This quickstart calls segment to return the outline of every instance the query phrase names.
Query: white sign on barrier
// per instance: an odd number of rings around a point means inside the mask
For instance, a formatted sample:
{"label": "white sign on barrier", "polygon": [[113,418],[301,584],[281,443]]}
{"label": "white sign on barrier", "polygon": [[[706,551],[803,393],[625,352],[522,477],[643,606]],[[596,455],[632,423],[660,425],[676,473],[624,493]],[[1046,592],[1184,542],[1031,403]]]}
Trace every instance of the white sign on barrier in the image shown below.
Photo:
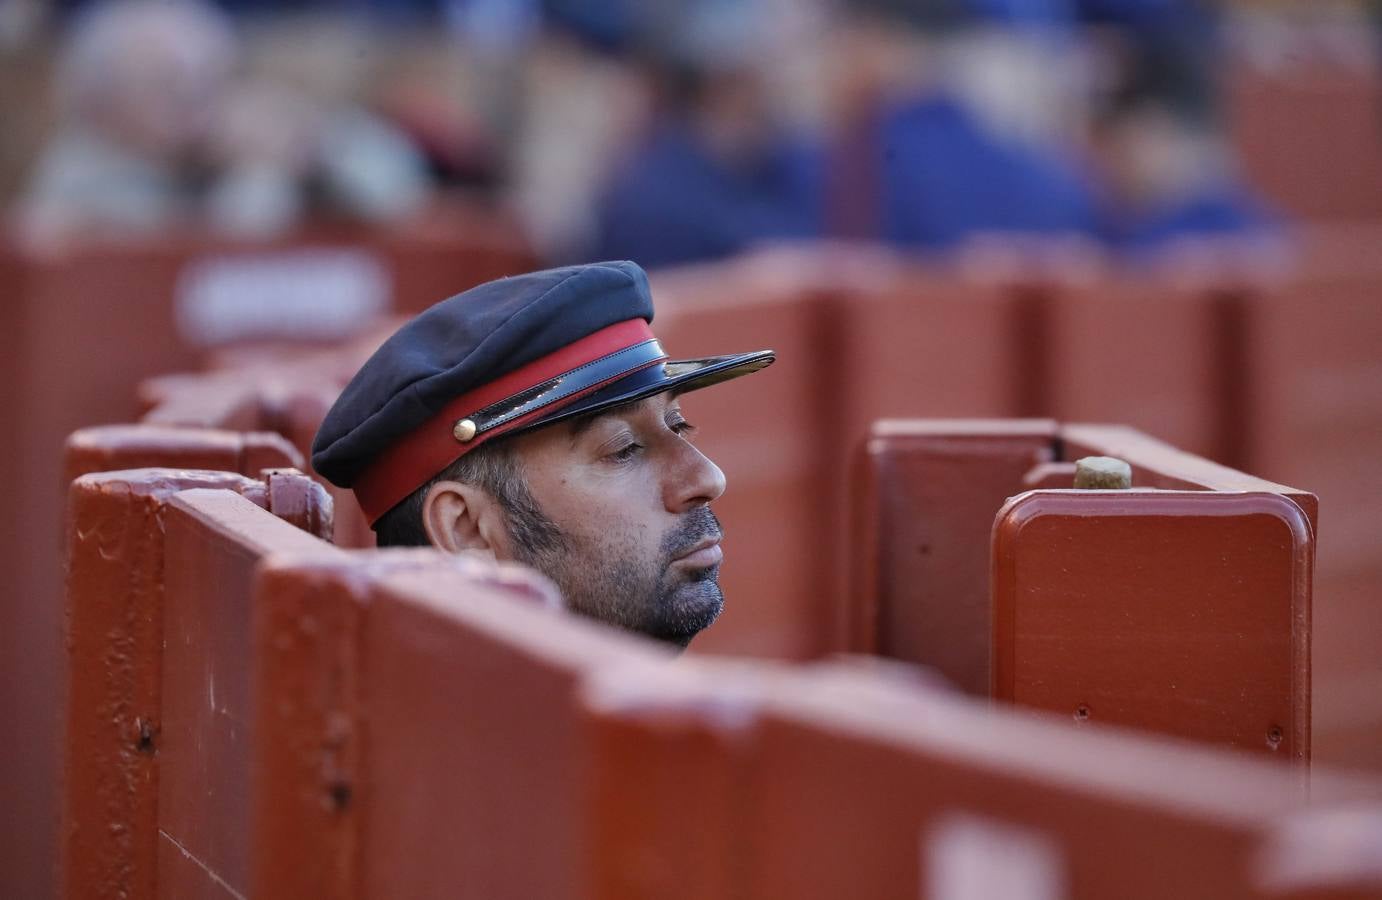
{"label": "white sign on barrier", "polygon": [[1062,900],[1067,896],[1064,867],[1059,848],[1052,840],[1038,832],[982,817],[957,813],[942,819],[921,835],[921,847],[923,874],[921,900]]}
{"label": "white sign on barrier", "polygon": [[305,249],[301,250],[215,255],[190,262],[181,273],[175,297],[177,322],[181,337],[192,346],[207,347],[254,339],[331,340],[351,335],[371,320],[387,312],[390,305],[390,279],[383,263],[373,254],[360,249]]}

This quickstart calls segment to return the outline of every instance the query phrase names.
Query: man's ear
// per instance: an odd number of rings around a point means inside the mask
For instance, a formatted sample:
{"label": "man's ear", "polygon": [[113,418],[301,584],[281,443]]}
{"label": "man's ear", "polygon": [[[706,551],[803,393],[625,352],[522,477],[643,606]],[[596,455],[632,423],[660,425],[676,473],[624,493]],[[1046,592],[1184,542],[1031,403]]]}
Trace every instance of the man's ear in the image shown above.
{"label": "man's ear", "polygon": [[503,511],[488,492],[473,485],[462,482],[443,480],[432,486],[425,497],[422,512],[422,523],[431,545],[450,553],[459,553],[466,550],[483,552],[498,559],[508,559],[509,544]]}

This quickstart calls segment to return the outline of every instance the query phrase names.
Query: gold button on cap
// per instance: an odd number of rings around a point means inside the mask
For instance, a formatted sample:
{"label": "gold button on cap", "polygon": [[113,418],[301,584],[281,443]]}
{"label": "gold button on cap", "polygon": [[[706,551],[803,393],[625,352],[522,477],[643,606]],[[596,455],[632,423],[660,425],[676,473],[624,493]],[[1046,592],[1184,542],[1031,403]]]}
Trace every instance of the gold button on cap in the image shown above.
{"label": "gold button on cap", "polygon": [[473,439],[477,432],[477,424],[472,420],[467,418],[461,420],[456,423],[453,429],[453,435],[457,441],[464,443]]}

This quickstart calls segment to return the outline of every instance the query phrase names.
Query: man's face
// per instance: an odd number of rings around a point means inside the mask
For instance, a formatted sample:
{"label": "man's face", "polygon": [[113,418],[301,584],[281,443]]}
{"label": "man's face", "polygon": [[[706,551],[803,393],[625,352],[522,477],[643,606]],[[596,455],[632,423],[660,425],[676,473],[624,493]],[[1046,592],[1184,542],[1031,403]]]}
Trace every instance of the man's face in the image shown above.
{"label": "man's face", "polygon": [[718,580],[721,557],[719,524],[707,505],[722,494],[726,483],[720,470],[688,441],[691,427],[683,417],[677,397],[664,393],[607,413],[563,423],[514,438],[514,449],[529,491],[543,517],[553,527],[529,550],[514,542],[511,555],[551,576],[575,611],[683,646],[716,619],[724,604]]}

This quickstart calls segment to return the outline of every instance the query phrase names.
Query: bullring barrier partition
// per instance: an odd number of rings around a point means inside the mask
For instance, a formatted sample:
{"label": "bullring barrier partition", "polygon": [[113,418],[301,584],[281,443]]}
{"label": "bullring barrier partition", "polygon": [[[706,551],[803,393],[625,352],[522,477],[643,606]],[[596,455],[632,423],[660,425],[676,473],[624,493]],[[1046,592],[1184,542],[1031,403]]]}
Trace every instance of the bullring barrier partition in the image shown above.
{"label": "bullring barrier partition", "polygon": [[[371,324],[357,337],[334,347],[309,350],[272,345],[249,346],[221,351],[212,357],[212,368],[206,372],[164,375],[145,380],[138,388],[142,424],[199,429],[224,429],[259,430],[277,433],[302,457],[301,469],[315,476],[310,464],[311,445],[318,427],[342,389],[382,340],[402,322],[387,318]],[[342,547],[361,548],[375,545],[372,531],[352,492],[324,483],[336,510],[333,542]]]}
{"label": "bullring barrier partition", "polygon": [[316,229],[273,243],[227,243],[188,233],[43,247],[23,246],[0,234],[0,376],[0,413],[8,424],[7,452],[0,457],[10,514],[0,526],[0,593],[17,599],[0,610],[0,659],[23,662],[23,668],[5,668],[0,683],[0,715],[29,738],[15,747],[0,781],[0,796],[14,813],[0,827],[0,890],[19,896],[42,895],[51,887],[52,855],[38,836],[50,834],[55,806],[53,709],[57,690],[62,490],[60,456],[63,439],[76,428],[135,419],[134,386],[147,376],[195,368],[208,349],[228,340],[276,336],[299,342],[335,340],[382,312],[417,310],[466,286],[533,267],[533,258],[512,222],[490,213],[450,205],[415,224],[380,232],[367,229]]}
{"label": "bullring barrier partition", "polygon": [[788,674],[707,666],[663,672],[655,679],[607,669],[587,686],[584,700],[594,762],[594,898],[873,898],[895,900],[989,897],[1078,900],[1192,898],[1207,900],[1376,897],[1382,890],[1374,852],[1382,831],[1377,780],[1310,775],[1264,760],[1112,729],[1073,730],[1046,716],[983,703],[927,684],[911,672],[879,673],[830,666]]}
{"label": "bullring barrier partition", "polygon": [[642,642],[542,608],[474,588],[475,575],[462,570],[373,572],[362,559],[343,564],[279,557],[261,572],[256,597],[253,896],[374,898],[531,896],[602,898],[959,897],[1367,898],[1382,888],[1369,849],[1382,837],[1382,782],[1301,771],[1181,743],[1096,728],[1080,731],[1031,713],[992,708],[929,683],[914,671],[832,666],[804,670],[761,662],[671,661]]}
{"label": "bullring barrier partition", "polygon": [[1280,482],[1305,485],[1318,495],[1326,513],[1322,526],[1315,578],[1314,728],[1324,756],[1382,770],[1382,659],[1376,651],[1382,630],[1382,605],[1377,603],[1377,585],[1382,584],[1382,481],[1375,473],[1382,453],[1382,369],[1377,348],[1382,345],[1382,308],[1375,302],[1382,279],[1382,260],[1376,252],[1379,228],[1328,229],[1305,245],[1309,263],[1297,277],[1251,298],[1246,371],[1252,401],[1247,405],[1248,470]]}
{"label": "bullring barrier partition", "polygon": [[[861,460],[858,581],[847,616],[857,649],[925,664],[968,692],[1064,713],[1078,723],[1100,720],[1304,761],[1310,758],[1310,603],[1317,507],[1314,495],[1245,475],[1176,450],[1130,429],[1104,426],[1062,426],[1050,421],[887,421],[876,424]],[[1132,464],[1133,491],[1083,491],[1052,489],[1073,486],[1073,460],[1091,455],[1114,456]]]}
{"label": "bullring barrier partition", "polygon": [[[755,378],[686,398],[689,417],[703,426],[697,440],[728,474],[729,490],[719,505],[727,536],[723,580],[732,602],[717,633],[706,637],[704,650],[803,658],[852,645],[831,598],[849,590],[848,454],[878,417],[1053,415],[1064,421],[1128,420],[1171,443],[1276,481],[1309,485],[1331,510],[1316,567],[1316,730],[1329,759],[1380,765],[1379,745],[1357,721],[1382,721],[1382,672],[1371,649],[1382,629],[1372,597],[1379,571],[1377,478],[1369,478],[1371,462],[1382,450],[1382,390],[1373,350],[1382,339],[1382,319],[1369,299],[1382,279],[1375,258],[1376,230],[1359,228],[1303,228],[1290,271],[1199,267],[1127,273],[1023,256],[985,273],[906,262],[896,255],[856,248],[777,250],[719,263],[654,272],[659,317],[655,326],[673,355],[776,345],[779,363]],[[302,450],[349,369],[338,361],[329,379],[303,377],[291,405],[277,387],[260,426],[281,430]],[[371,537],[348,492],[337,492],[339,542],[363,546]],[[243,354],[222,361],[258,373],[271,354]],[[978,662],[961,682],[976,685],[988,669]],[[308,362],[279,352],[281,365]],[[961,643],[948,652],[974,660]]]}
{"label": "bullring barrier partition", "polygon": [[262,571],[256,591],[253,659],[255,692],[252,897],[263,899],[327,896],[344,899],[421,897],[581,897],[591,859],[586,823],[589,753],[578,727],[575,694],[590,672],[612,665],[654,666],[671,658],[666,648],[558,611],[554,588],[526,571],[476,563],[448,563],[432,551],[374,551],[382,558],[430,560],[432,564],[386,571],[368,555],[326,562],[278,557]]}
{"label": "bullring barrier partition", "polygon": [[67,596],[65,610],[63,741],[58,857],[59,896],[220,897],[226,885],[243,885],[247,791],[249,583],[255,565],[266,552],[293,550],[329,555],[341,553],[321,539],[330,532],[330,503],[322,489],[295,470],[267,470],[260,481],[231,473],[152,468],[86,474],[70,488]]}
{"label": "bullring barrier partition", "polygon": [[[190,490],[166,499],[161,521],[145,496],[123,537],[140,552],[123,554],[110,529],[74,513],[74,541],[87,565],[106,576],[106,599],[157,589],[161,542],[163,641],[149,641],[150,616],[135,616],[145,638],[123,662],[163,656],[155,704],[89,701],[87,722],[107,729],[106,759],[79,770],[104,782],[80,795],[94,819],[64,834],[86,840],[97,821],[114,847],[105,857],[73,839],[64,858],[108,868],[86,887],[95,894],[116,885],[134,897],[313,896],[648,896],[630,887],[674,879],[676,896],[784,896],[809,882],[829,897],[847,882],[870,896],[945,896],[983,874],[1007,884],[1065,884],[1071,897],[1124,896],[1367,896],[1366,842],[1377,838],[1374,807],[1337,812],[1337,796],[1367,803],[1379,786],[1313,775],[1312,811],[1303,806],[1301,778],[1185,748],[1161,748],[1127,736],[1070,734],[1068,727],[985,710],[903,674],[844,675],[846,684],[762,663],[669,662],[664,649],[552,611],[552,589],[526,573],[418,551],[387,551],[351,556],[294,529],[227,490]],[[165,472],[86,475],[72,490],[102,490],[106,502]],[[250,584],[245,571],[267,542],[278,552]],[[130,809],[156,821],[155,850],[132,838],[147,834]],[[86,651],[109,648],[88,618]],[[92,674],[130,676],[104,659]],[[1095,852],[1114,833],[1119,856]],[[142,847],[129,868],[109,864]],[[1319,884],[1364,889],[1320,894]],[[132,884],[129,872],[142,872],[156,883]],[[1320,863],[1322,840],[1336,849]]]}
{"label": "bullring barrier partition", "polygon": [[302,468],[301,454],[278,433],[257,431],[234,431],[217,428],[188,428],[142,424],[97,426],[79,430],[69,436],[63,449],[63,483],[69,485],[79,477],[88,473],[144,468],[163,468],[228,472],[255,477],[264,469]]}

